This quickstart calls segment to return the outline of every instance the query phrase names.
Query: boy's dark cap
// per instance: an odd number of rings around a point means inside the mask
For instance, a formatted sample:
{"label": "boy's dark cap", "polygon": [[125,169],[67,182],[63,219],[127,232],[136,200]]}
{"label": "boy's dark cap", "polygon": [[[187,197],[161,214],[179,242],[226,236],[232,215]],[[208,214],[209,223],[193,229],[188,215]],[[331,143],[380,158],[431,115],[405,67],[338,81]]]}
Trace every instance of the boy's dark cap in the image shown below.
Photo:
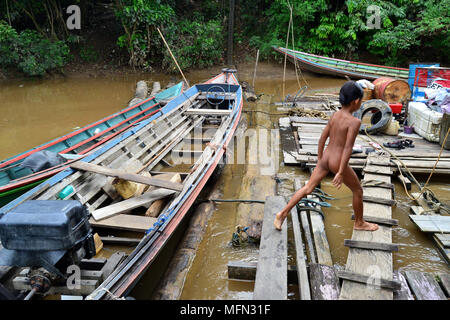
{"label": "boy's dark cap", "polygon": [[354,81],[348,81],[341,87],[339,95],[339,102],[343,105],[347,105],[351,103],[351,101],[362,98],[364,93],[363,90],[359,84]]}

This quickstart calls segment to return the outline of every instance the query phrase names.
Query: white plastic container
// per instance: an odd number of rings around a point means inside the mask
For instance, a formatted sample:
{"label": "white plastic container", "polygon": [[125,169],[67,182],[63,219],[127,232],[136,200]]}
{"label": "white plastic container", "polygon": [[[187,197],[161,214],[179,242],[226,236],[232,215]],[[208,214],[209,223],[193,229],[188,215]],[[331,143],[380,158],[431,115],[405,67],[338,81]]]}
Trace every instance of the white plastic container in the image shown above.
{"label": "white plastic container", "polygon": [[421,102],[413,101],[415,102],[409,102],[408,107],[408,125],[414,127],[414,131],[424,138],[429,141],[435,142],[439,142],[439,136],[441,123],[443,114],[435,111],[430,110],[425,103]]}

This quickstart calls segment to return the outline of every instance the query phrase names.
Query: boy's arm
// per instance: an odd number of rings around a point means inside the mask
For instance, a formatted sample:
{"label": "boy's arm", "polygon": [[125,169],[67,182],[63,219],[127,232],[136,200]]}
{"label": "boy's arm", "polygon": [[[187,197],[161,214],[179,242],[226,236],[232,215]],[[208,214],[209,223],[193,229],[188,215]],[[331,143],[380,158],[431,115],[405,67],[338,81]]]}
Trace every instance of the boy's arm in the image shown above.
{"label": "boy's arm", "polygon": [[333,180],[333,184],[339,189],[342,183],[343,179],[342,173],[343,175],[344,170],[347,166],[352,153],[353,148],[356,137],[358,134],[361,122],[362,121],[354,121],[348,129],[345,145],[343,149],[343,153],[341,159],[339,169],[335,176]]}

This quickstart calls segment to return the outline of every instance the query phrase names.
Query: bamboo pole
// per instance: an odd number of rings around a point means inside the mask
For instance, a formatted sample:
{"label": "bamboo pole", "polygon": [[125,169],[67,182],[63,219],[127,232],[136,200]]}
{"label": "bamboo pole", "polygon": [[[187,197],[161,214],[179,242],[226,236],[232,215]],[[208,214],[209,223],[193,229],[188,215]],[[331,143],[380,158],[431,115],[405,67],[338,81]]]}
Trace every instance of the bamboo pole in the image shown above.
{"label": "bamboo pole", "polygon": [[159,33],[170,54],[179,70],[184,80],[188,86],[189,87],[190,87],[189,83],[185,77],[179,65],[170,48],[161,32],[159,28],[157,28],[157,30]]}
{"label": "bamboo pole", "polygon": [[259,57],[259,50],[258,48],[257,52],[255,65],[253,78],[252,85],[253,90],[255,90],[255,83],[256,73]]}

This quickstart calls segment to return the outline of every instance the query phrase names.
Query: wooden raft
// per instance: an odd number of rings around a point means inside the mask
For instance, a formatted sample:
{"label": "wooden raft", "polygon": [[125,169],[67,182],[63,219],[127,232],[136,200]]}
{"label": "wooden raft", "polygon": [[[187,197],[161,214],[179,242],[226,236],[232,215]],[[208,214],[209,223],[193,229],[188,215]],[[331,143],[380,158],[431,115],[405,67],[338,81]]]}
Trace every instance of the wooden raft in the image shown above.
{"label": "wooden raft", "polygon": [[265,201],[261,240],[259,250],[259,255],[256,273],[253,300],[287,300],[287,228],[285,223],[281,231],[276,230],[273,224],[276,213],[283,209],[287,202],[280,196],[268,196]]}
{"label": "wooden raft", "polygon": [[[352,274],[364,276],[369,276],[368,281],[363,282],[352,280],[348,277],[343,281],[339,300],[393,300],[393,290],[379,285],[382,283],[392,283],[393,279],[393,263],[392,252],[384,250],[375,250],[350,247],[347,262],[345,268],[346,274]],[[378,230],[373,232],[365,231],[353,230],[352,241],[367,241],[377,243],[383,243],[392,244],[392,231],[390,225],[384,225],[380,224]],[[368,216],[386,219],[392,219],[392,210],[391,206],[378,203],[368,202],[364,202],[364,216]],[[393,192],[389,189],[371,186],[362,188],[365,196],[369,196],[391,200]],[[380,180],[387,183],[391,183],[391,176],[368,173],[364,174],[364,180]],[[389,158],[385,156],[378,156],[371,154],[368,159],[375,160],[379,163],[389,163]],[[371,164],[369,169],[378,169],[382,166]],[[365,277],[351,277],[355,279],[359,278],[363,279]]]}

